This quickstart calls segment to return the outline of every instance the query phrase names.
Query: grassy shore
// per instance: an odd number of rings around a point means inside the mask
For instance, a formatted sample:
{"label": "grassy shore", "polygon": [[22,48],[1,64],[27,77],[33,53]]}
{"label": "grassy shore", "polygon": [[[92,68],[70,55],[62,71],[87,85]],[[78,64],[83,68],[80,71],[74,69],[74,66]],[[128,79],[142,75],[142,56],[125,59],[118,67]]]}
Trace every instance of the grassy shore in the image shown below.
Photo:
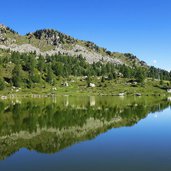
{"label": "grassy shore", "polygon": [[[145,96],[169,96],[170,92],[169,94],[163,87],[164,87],[170,82],[163,82],[163,85],[160,85],[160,81],[156,80],[147,79],[143,84],[139,84],[135,82],[130,84],[130,80],[121,78],[116,80],[106,80],[102,82],[100,77],[91,78],[91,83],[95,84],[95,87],[89,87],[87,81],[81,77],[70,77],[72,78],[64,79],[62,78],[56,82],[54,86],[47,84],[39,84],[33,85],[32,89],[24,88],[14,88],[8,87],[4,90],[0,92],[0,96],[26,96],[38,95],[44,97],[42,96],[67,95],[99,95],[118,96],[121,92],[125,96],[134,96],[138,95]],[[67,86],[63,85],[63,83],[67,83]]]}

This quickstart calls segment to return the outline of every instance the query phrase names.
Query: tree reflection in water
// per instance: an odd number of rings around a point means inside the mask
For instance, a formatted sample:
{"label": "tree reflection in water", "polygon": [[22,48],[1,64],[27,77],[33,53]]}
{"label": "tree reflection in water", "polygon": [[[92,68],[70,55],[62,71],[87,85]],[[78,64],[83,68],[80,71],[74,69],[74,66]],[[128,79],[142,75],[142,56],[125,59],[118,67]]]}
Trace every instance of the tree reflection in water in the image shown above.
{"label": "tree reflection in water", "polygon": [[104,132],[112,128],[117,128],[125,126],[132,126],[145,117],[150,113],[154,113],[167,108],[170,104],[169,100],[158,98],[147,97],[145,98],[137,98],[133,97],[121,99],[117,97],[59,97],[51,99],[32,99],[26,100],[26,99],[10,101],[0,101],[0,159],[3,160],[23,147],[32,150],[44,153],[54,153],[59,151],[78,142],[91,139]]}

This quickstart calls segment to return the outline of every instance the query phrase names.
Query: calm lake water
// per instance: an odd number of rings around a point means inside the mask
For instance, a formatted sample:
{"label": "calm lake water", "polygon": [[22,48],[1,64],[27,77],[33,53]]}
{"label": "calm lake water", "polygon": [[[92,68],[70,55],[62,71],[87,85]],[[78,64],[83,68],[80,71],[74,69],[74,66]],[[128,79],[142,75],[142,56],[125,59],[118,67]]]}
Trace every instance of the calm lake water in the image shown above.
{"label": "calm lake water", "polygon": [[13,100],[7,101],[0,101],[0,171],[115,171],[167,171],[171,170],[171,102],[167,99],[147,97],[126,98],[112,97],[70,97],[66,96],[49,99]]}

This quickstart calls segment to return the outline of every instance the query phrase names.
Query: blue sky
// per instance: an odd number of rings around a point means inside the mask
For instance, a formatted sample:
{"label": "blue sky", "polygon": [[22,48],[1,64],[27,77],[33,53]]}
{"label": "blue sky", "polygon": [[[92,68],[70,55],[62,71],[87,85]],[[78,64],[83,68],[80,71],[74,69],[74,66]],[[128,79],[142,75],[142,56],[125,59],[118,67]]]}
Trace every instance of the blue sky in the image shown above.
{"label": "blue sky", "polygon": [[129,52],[137,55],[140,59],[145,61],[149,64],[169,70],[171,70],[171,15],[171,0],[28,0],[6,0],[0,2],[0,23],[7,25],[22,34],[42,28],[53,28],[80,39],[93,41],[99,45],[112,51],[125,52]]}

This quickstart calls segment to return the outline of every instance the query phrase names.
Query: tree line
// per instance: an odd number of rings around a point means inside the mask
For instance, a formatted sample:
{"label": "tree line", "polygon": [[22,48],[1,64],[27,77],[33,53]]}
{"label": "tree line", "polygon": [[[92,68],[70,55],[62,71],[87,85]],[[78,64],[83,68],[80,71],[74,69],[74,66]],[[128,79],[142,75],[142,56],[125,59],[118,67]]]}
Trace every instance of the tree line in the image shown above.
{"label": "tree line", "polygon": [[126,65],[118,65],[111,63],[106,63],[100,62],[89,64],[81,55],[77,57],[72,57],[65,55],[58,54],[58,55],[49,56],[43,57],[45,56],[37,56],[36,53],[22,54],[15,52],[11,52],[11,56],[5,56],[0,58],[0,64],[1,68],[5,68],[11,72],[11,76],[7,78],[3,76],[0,76],[0,90],[4,89],[5,85],[4,83],[5,81],[11,84],[11,86],[32,88],[32,85],[36,83],[40,83],[44,82],[53,85],[55,85],[56,82],[60,77],[67,78],[70,76],[88,76],[86,77],[96,76],[104,78],[108,78],[110,80],[117,79],[118,77],[122,77],[127,78],[134,79],[141,84],[145,79],[147,77],[165,80],[171,80],[171,71],[170,73],[164,70],[153,68],[155,67],[139,67],[135,66],[131,67]]}

